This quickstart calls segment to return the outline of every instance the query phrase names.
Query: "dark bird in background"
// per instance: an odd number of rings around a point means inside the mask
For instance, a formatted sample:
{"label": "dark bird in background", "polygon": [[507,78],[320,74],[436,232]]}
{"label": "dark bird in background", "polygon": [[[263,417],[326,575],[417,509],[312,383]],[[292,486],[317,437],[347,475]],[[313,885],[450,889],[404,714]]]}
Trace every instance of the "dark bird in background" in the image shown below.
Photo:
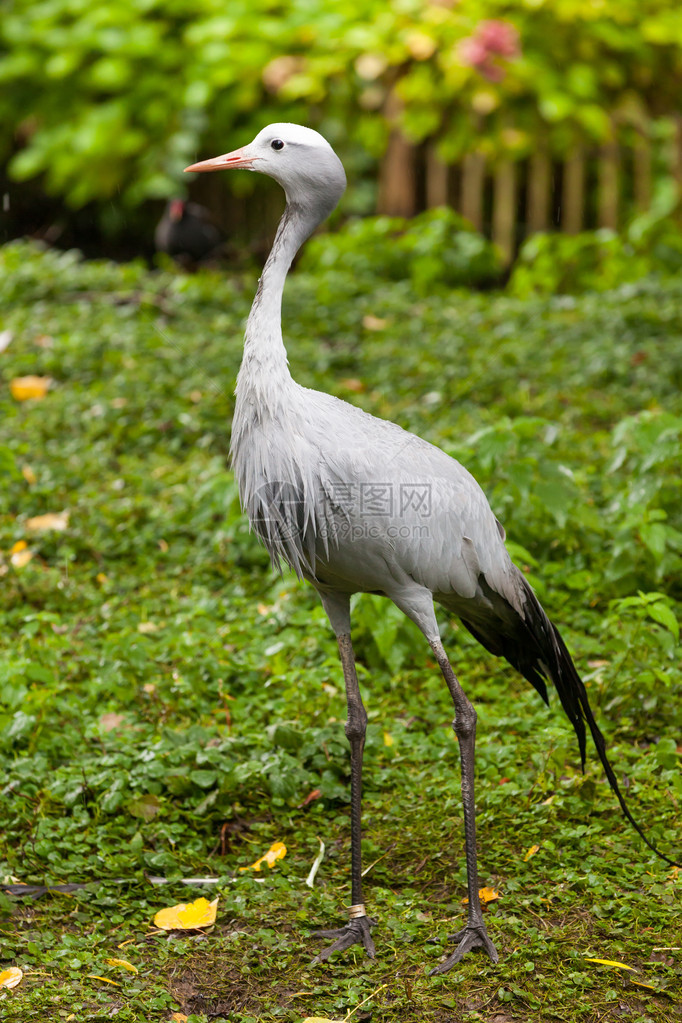
{"label": "dark bird in background", "polygon": [[154,238],[156,250],[172,257],[185,267],[190,268],[218,254],[224,239],[222,233],[213,221],[210,212],[203,206],[197,203],[180,199],[172,199],[167,204],[162,217],[156,228]]}
{"label": "dark bird in background", "polygon": [[351,639],[350,596],[358,592],[380,593],[393,601],[421,629],[442,672],[455,707],[454,729],[458,737],[468,885],[467,926],[454,936],[457,948],[433,973],[446,972],[470,950],[480,946],[494,962],[499,958],[485,926],[479,896],[475,831],[474,764],[476,712],[455,675],[441,640],[433,602],[455,615],[488,652],[505,657],[547,701],[547,682],[552,683],[577,737],[581,760],[585,762],[587,729],[623,812],[650,848],[658,852],[631,815],[610,762],[583,683],[558,630],[549,619],[522,572],[513,564],[504,542],[505,534],[477,482],[459,462],[420,438],[328,394],[300,386],[291,376],[281,330],[281,302],[287,272],[299,247],[336,206],[347,184],[342,164],[324,137],[303,126],[279,123],[265,128],[244,148],[188,167],[189,172],[241,168],[270,175],[283,186],[288,201],[247,322],[243,358],[237,381],[231,450],[240,497],[254,528],[276,563],[284,562],[316,588],[337,637],[348,702],[346,732],[351,746],[351,918],[343,928],[318,933],[335,940],[316,958],[326,960],[332,952],[360,944],[373,956],[372,921],[364,909],[361,863],[361,775],[367,716],[360,694]]}

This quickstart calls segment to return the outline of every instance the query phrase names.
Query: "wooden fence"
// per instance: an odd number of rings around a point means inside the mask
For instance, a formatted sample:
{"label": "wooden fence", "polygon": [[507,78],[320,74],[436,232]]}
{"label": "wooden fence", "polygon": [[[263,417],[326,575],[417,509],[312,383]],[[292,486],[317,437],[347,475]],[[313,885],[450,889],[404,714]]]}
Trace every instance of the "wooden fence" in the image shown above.
{"label": "wooden fence", "polygon": [[480,153],[472,152],[457,165],[447,165],[437,156],[435,143],[414,146],[398,131],[393,132],[380,170],[378,212],[391,215],[411,216],[423,209],[443,205],[452,206],[498,244],[507,262],[511,262],[524,239],[537,231],[558,230],[572,234],[599,227],[617,230],[632,213],[647,210],[651,205],[654,172],[672,175],[682,197],[682,115],[675,115],[673,136],[661,145],[653,143],[649,131],[639,130],[630,144],[612,142],[598,147],[578,146],[566,158],[558,158],[539,142],[533,154],[521,161],[502,160],[490,165]]}

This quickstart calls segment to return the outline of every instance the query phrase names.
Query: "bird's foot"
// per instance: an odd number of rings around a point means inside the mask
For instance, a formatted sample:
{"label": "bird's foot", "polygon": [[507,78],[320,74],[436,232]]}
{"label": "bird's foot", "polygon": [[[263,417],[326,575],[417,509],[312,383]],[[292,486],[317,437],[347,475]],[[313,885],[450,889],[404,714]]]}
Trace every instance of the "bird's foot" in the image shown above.
{"label": "bird's foot", "polygon": [[448,936],[448,940],[458,942],[457,948],[446,960],[435,967],[429,972],[430,976],[446,973],[457,963],[462,959],[465,954],[475,948],[483,948],[493,963],[497,963],[499,958],[498,954],[488,934],[484,922],[479,925],[469,925],[455,934]]}
{"label": "bird's foot", "polygon": [[345,926],[337,929],[314,931],[313,935],[317,937],[337,939],[333,943],[315,956],[310,965],[313,966],[325,961],[336,951],[343,951],[356,944],[362,945],[370,958],[375,958],[375,947],[369,930],[376,925],[376,921],[366,916],[351,919]]}

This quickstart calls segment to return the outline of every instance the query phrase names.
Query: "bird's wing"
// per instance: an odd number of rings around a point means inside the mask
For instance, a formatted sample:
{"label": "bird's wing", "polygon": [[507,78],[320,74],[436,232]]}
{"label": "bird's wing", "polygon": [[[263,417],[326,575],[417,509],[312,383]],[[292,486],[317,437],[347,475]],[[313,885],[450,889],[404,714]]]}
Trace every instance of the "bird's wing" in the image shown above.
{"label": "bird's wing", "polygon": [[[440,449],[394,424],[374,417],[342,401],[317,392],[308,392],[308,427],[305,433],[315,448],[322,486],[337,500],[341,510],[357,527],[357,552],[371,544],[385,548],[382,553],[389,567],[405,574],[440,598],[449,597],[469,602],[481,595],[480,579],[520,611],[524,605],[515,569],[504,545],[504,532],[478,483],[462,465]],[[364,535],[374,525],[371,538]]]}

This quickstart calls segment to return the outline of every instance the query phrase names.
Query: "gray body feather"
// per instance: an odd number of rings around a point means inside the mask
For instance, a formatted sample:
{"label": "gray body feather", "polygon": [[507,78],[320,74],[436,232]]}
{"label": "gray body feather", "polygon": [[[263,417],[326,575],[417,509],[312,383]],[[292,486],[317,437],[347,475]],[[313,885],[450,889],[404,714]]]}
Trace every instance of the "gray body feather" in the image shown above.
{"label": "gray body feather", "polygon": [[288,380],[286,408],[280,406],[275,415],[236,416],[233,460],[241,497],[250,518],[276,565],[282,560],[320,589],[375,592],[394,598],[414,588],[425,589],[454,612],[470,606],[472,601],[487,609],[491,603],[478,582],[483,577],[488,587],[523,614],[524,594],[503,541],[504,533],[477,482],[459,462],[420,438],[325,393],[308,390]]}

